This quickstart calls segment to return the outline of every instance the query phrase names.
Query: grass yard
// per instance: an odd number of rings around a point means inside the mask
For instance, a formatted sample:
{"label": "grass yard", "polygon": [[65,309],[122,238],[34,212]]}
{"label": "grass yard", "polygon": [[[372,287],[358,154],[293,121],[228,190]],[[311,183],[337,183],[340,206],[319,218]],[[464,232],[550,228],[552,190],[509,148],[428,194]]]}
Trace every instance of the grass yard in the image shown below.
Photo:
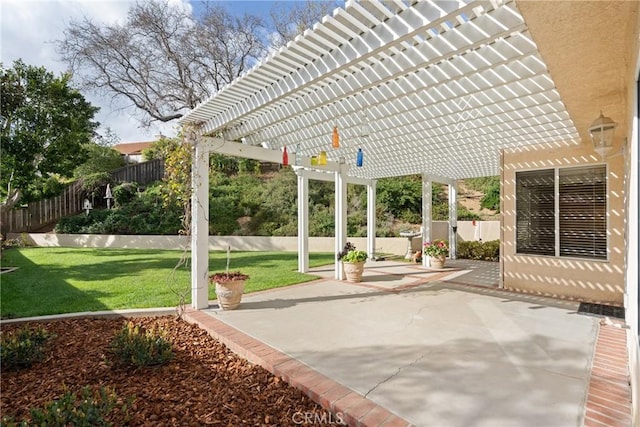
{"label": "grass yard", "polygon": [[[76,312],[134,308],[171,307],[177,306],[180,294],[185,293],[190,303],[190,264],[172,272],[183,254],[183,251],[121,249],[57,248],[25,248],[5,250],[2,256],[2,267],[20,267],[16,271],[0,275],[0,314],[2,318],[21,317]],[[245,293],[289,285],[313,280],[317,277],[297,272],[297,252],[232,252],[230,270],[240,270],[251,277],[246,283]],[[210,252],[210,272],[224,271],[226,264],[226,252]],[[310,254],[310,267],[333,263],[334,257],[332,253],[315,254]],[[216,299],[215,288],[212,284],[209,288],[209,299]]]}

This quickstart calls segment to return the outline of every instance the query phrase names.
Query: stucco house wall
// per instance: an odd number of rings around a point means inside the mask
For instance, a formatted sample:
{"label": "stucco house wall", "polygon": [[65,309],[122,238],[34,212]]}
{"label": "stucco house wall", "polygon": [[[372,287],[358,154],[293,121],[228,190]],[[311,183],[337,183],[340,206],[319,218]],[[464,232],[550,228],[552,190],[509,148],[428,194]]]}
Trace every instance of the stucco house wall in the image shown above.
{"label": "stucco house wall", "polygon": [[[625,251],[624,232],[624,158],[622,154],[615,155],[603,162],[601,157],[594,151],[590,144],[582,144],[571,148],[543,149],[533,148],[525,151],[504,153],[503,176],[501,194],[506,195],[503,199],[503,236],[501,244],[503,268],[503,284],[505,288],[528,293],[565,297],[586,301],[598,302],[622,305],[624,292],[624,255]],[[515,194],[516,172],[520,171],[601,164],[607,165],[607,208],[608,260],[593,260],[564,257],[527,255],[516,253],[516,205]]]}

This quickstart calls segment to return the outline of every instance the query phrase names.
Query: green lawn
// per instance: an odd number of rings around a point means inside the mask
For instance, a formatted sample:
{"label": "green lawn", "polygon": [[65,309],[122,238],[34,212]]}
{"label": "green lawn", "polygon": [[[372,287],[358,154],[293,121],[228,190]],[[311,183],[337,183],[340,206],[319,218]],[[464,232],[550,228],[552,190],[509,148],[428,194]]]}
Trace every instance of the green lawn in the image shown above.
{"label": "green lawn", "polygon": [[[178,294],[185,293],[190,303],[190,266],[184,266],[172,273],[183,251],[120,249],[54,248],[23,248],[3,251],[2,267],[20,267],[17,271],[0,275],[1,318],[33,316],[62,313],[116,309],[159,307],[175,307],[178,303]],[[317,277],[297,272],[297,253],[285,252],[232,252],[230,270],[240,270],[251,277],[246,283],[245,292],[274,288],[312,280]],[[226,263],[226,252],[210,252],[210,272],[224,271]],[[333,263],[333,253],[319,254],[310,254],[310,265],[315,266]],[[215,299],[215,288],[212,284],[209,288],[209,299]]]}

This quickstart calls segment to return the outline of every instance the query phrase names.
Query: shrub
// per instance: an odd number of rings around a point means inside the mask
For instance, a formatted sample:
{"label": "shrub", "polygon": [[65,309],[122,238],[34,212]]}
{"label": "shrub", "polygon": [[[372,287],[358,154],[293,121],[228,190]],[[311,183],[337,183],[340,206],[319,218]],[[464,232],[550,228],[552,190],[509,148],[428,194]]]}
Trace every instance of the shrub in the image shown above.
{"label": "shrub", "polygon": [[457,250],[456,254],[459,259],[467,259],[491,261],[497,261],[499,258],[499,240],[494,240],[492,241],[483,242],[477,241],[462,241],[457,243]]}
{"label": "shrub", "polygon": [[106,210],[100,210],[96,209],[91,211],[88,216],[84,213],[69,217],[61,218],[56,225],[54,229],[55,233],[68,234],[82,234],[95,232],[95,224],[102,224],[108,216],[110,211]]}
{"label": "shrub", "polygon": [[479,220],[481,219],[480,215],[476,214],[477,213],[472,212],[465,207],[460,205],[458,205],[457,219],[462,221]]}
{"label": "shrub", "polygon": [[131,182],[124,182],[116,186],[113,190],[113,195],[116,206],[123,206],[132,201],[136,196],[138,192],[138,184]]}
{"label": "shrub", "polygon": [[482,197],[481,202],[481,207],[499,212],[500,208],[500,182],[496,180],[489,185],[486,190],[486,194]]}
{"label": "shrub", "polygon": [[121,365],[138,367],[160,365],[164,364],[173,359],[172,344],[162,336],[161,332],[154,329],[148,331],[130,321],[120,331],[116,333],[109,347],[109,352],[116,358],[116,363]]}
{"label": "shrub", "polygon": [[44,353],[44,348],[49,338],[53,337],[43,328],[39,327],[32,329],[25,327],[8,333],[2,333],[0,340],[0,364],[3,370],[16,370],[29,367],[36,362],[42,360]]}
{"label": "shrub", "polygon": [[[106,418],[117,406],[117,394],[109,388],[101,387],[93,392],[89,386],[82,388],[80,395],[67,391],[58,399],[41,408],[30,408],[31,421],[23,420],[19,425],[11,418],[2,418],[2,425],[11,426],[17,425],[26,426],[30,425],[45,426],[72,426],[77,427],[108,426],[113,425]],[[124,403],[120,409],[126,416],[127,407]]]}

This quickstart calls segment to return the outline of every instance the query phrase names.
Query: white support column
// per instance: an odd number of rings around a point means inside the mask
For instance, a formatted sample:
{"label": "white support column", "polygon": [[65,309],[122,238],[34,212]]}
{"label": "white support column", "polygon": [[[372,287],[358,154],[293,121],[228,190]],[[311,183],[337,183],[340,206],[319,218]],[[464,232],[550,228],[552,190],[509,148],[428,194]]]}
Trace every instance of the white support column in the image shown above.
{"label": "white support column", "polygon": [[192,308],[197,309],[203,309],[208,307],[208,291],[209,231],[209,190],[208,186],[209,180],[209,152],[205,144],[200,141],[196,141],[192,162],[191,234],[191,284]]}
{"label": "white support column", "polygon": [[[422,174],[422,247],[424,247],[424,243],[432,240],[432,182],[430,177],[426,174]],[[423,266],[430,267],[430,262],[429,257],[423,254],[422,261]]]}
{"label": "white support column", "polygon": [[370,260],[375,259],[376,229],[376,185],[377,181],[373,180],[367,186],[367,252]]}
{"label": "white support column", "polygon": [[448,232],[449,248],[449,255],[450,259],[456,259],[457,228],[457,183],[456,182],[448,185],[449,193],[449,228]]}
{"label": "white support column", "polygon": [[298,271],[305,274],[309,269],[309,212],[308,179],[303,169],[296,169],[297,181],[298,209]]}
{"label": "white support column", "polygon": [[335,279],[340,280],[344,280],[344,275],[341,263],[337,258],[337,253],[341,251],[346,243],[347,239],[347,185],[346,176],[347,166],[343,163],[341,163],[339,169],[336,173],[335,186],[335,251],[336,255],[335,262]]}

